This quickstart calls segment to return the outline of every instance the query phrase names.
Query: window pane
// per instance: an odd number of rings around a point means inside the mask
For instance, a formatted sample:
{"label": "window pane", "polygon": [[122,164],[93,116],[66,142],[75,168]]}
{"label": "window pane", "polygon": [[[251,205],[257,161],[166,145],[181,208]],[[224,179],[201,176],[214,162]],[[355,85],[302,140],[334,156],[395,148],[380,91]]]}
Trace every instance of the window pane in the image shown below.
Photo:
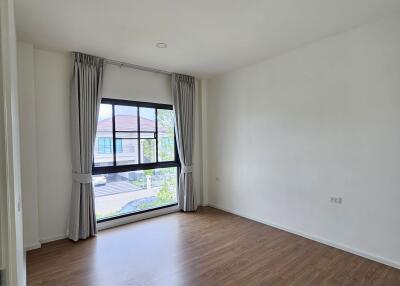
{"label": "window pane", "polygon": [[93,181],[95,197],[96,213],[96,218],[99,219],[112,217],[160,207],[177,203],[177,167],[128,172],[99,175],[93,176]]}
{"label": "window pane", "polygon": [[145,138],[154,139],[156,138],[156,133],[154,132],[142,132],[141,130],[141,138]]}
{"label": "window pane", "polygon": [[129,106],[115,105],[115,122],[116,134],[115,132],[116,140],[115,142],[116,146],[116,165],[123,165],[138,164],[138,140],[134,138],[138,138],[138,134],[137,107]]}
{"label": "window pane", "polygon": [[142,139],[140,140],[141,144],[141,163],[152,163],[156,162],[156,140],[154,139]]}
{"label": "window pane", "polygon": [[140,125],[140,136],[141,140],[140,141],[141,163],[152,163],[156,162],[156,142],[155,137],[156,139],[155,133],[156,129],[155,108],[151,108],[139,107]]}
{"label": "window pane", "polygon": [[173,110],[169,110],[157,109],[158,135],[158,159],[160,162],[167,161],[175,161],[175,154],[174,147],[175,149],[174,132],[174,114]]}
{"label": "window pane", "polygon": [[119,138],[117,139],[116,140],[116,165],[120,166],[121,165],[125,165],[138,164],[138,139],[125,139]]}
{"label": "window pane", "polygon": [[109,166],[113,166],[113,151],[112,128],[112,106],[109,104],[101,104],[100,107],[97,128],[95,144],[94,151],[94,167]]}
{"label": "window pane", "polygon": [[137,119],[137,107],[131,106],[129,106],[115,105],[115,127],[116,131],[136,131],[138,130]]}
{"label": "window pane", "polygon": [[147,108],[141,107],[139,108],[140,124],[140,130],[141,132],[146,131],[150,131],[154,132],[156,131],[155,122],[155,108]]}

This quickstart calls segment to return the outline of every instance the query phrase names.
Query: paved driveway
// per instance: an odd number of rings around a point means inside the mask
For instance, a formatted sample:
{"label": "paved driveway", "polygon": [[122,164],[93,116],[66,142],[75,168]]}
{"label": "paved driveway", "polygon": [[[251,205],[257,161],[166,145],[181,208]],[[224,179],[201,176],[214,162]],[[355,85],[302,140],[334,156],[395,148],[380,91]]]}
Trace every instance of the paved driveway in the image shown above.
{"label": "paved driveway", "polygon": [[107,196],[123,193],[132,192],[138,191],[142,189],[134,185],[128,181],[120,181],[116,182],[108,182],[107,184],[99,186],[95,186],[95,191],[94,189],[95,197]]}

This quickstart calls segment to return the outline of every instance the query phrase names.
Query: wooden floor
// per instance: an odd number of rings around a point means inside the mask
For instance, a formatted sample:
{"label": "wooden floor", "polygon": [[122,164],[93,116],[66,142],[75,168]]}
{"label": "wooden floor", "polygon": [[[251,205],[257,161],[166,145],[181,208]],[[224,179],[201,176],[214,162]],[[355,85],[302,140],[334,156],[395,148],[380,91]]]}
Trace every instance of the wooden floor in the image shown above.
{"label": "wooden floor", "polygon": [[47,244],[40,249],[28,252],[27,259],[28,285],[86,285],[106,286],[130,285],[290,285],[400,285],[400,270],[395,269],[271,227],[211,208],[202,208],[196,213],[176,213],[103,231],[95,238],[76,243],[67,240],[63,240]]}

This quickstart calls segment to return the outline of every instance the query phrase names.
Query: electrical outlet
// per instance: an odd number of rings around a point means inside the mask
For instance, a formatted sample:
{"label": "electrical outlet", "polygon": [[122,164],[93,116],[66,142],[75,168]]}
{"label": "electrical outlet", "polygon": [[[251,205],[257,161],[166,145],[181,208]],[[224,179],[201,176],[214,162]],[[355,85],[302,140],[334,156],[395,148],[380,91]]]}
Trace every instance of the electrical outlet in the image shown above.
{"label": "electrical outlet", "polygon": [[342,204],[343,200],[341,197],[331,197],[330,200],[331,203],[340,204]]}

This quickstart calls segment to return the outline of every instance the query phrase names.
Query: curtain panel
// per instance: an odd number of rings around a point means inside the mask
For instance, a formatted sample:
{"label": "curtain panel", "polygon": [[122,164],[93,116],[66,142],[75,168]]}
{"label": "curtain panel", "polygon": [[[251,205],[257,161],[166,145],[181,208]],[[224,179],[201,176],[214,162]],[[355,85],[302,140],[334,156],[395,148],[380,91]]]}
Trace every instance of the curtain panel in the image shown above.
{"label": "curtain panel", "polygon": [[195,211],[197,208],[196,198],[193,181],[193,166],[194,132],[194,128],[195,78],[190,76],[177,74],[172,74],[172,85],[173,107],[175,114],[175,130],[178,153],[180,158],[181,168],[179,179],[178,201],[180,209],[184,211]]}
{"label": "curtain panel", "polygon": [[97,119],[102,95],[103,69],[104,63],[103,59],[92,56],[79,53],[73,53],[74,60],[70,102],[72,147],[72,173],[73,183],[72,188],[71,207],[69,221],[69,238],[74,241],[96,235],[97,231],[94,201],[94,194],[91,171],[92,171],[93,155],[97,124]]}

